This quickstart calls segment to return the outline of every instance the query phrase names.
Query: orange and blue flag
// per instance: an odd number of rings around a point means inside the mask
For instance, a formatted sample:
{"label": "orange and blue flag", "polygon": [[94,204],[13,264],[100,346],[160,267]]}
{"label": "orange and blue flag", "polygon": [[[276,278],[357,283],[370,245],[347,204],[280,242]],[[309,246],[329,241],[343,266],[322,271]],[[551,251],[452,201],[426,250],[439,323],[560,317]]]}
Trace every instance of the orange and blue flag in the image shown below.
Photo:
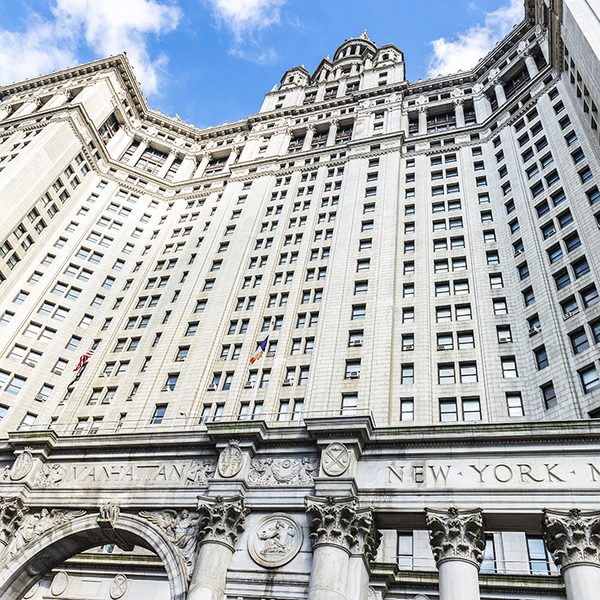
{"label": "orange and blue flag", "polygon": [[267,337],[261,342],[256,351],[252,356],[250,360],[250,364],[252,365],[253,364],[260,359],[265,351],[266,347],[269,336],[268,334]]}

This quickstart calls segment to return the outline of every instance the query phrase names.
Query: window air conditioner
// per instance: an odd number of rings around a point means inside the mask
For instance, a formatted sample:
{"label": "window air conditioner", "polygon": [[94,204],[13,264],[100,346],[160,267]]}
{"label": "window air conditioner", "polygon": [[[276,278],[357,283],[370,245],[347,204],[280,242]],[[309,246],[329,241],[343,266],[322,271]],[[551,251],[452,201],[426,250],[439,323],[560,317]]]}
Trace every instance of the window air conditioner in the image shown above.
{"label": "window air conditioner", "polygon": [[133,396],[128,396],[126,399],[126,401],[131,401],[133,400]]}
{"label": "window air conditioner", "polygon": [[355,340],[350,343],[350,346],[354,347],[358,347],[363,346],[363,340]]}
{"label": "window air conditioner", "polygon": [[511,341],[511,339],[506,337],[501,337],[503,338],[499,338],[499,343],[503,344],[512,342]]}
{"label": "window air conditioner", "polygon": [[569,312],[564,313],[563,318],[565,321],[572,317],[575,313],[571,311],[567,311]]}
{"label": "window air conditioner", "polygon": [[438,345],[437,348],[438,351],[444,351],[450,349],[450,347],[448,346],[442,345]]}
{"label": "window air conditioner", "polygon": [[268,351],[266,355],[267,357],[271,357],[275,356],[275,351]]}
{"label": "window air conditioner", "polygon": [[549,237],[555,234],[556,232],[556,230],[550,230],[552,231],[548,232],[547,237]]}
{"label": "window air conditioner", "polygon": [[60,376],[63,374],[63,371],[59,369],[54,369],[52,372],[57,375]]}
{"label": "window air conditioner", "polygon": [[216,391],[217,389],[217,385],[213,383],[214,384],[209,384],[207,388],[207,391]]}
{"label": "window air conditioner", "polygon": [[349,373],[349,378],[351,379],[360,378],[360,373],[355,371]]}
{"label": "window air conditioner", "polygon": [[414,345],[407,345],[402,348],[403,351],[413,351],[414,349]]}
{"label": "window air conditioner", "polygon": [[44,402],[46,401],[46,397],[45,396],[41,394],[37,394],[35,397],[35,400],[42,402]]}
{"label": "window air conditioner", "polygon": [[177,362],[181,362],[185,361],[185,357],[183,356],[180,356],[176,357],[175,361]]}
{"label": "window air conditioner", "polygon": [[529,328],[529,335],[532,336],[540,332],[541,330],[542,329],[538,326],[534,326]]}
{"label": "window air conditioner", "polygon": [[31,361],[26,361],[25,363],[28,367],[35,368],[36,365],[37,364]]}
{"label": "window air conditioner", "polygon": [[254,386],[254,382],[252,381],[247,381],[246,383],[245,381],[244,388],[247,389],[252,389]]}
{"label": "window air conditioner", "polygon": [[293,382],[291,379],[284,379],[282,385],[285,386],[291,386]]}
{"label": "window air conditioner", "polygon": [[104,372],[102,373],[101,373],[97,376],[100,377],[104,377],[106,376]]}
{"label": "window air conditioner", "polygon": [[523,254],[524,251],[522,250],[516,250],[514,253],[514,257],[518,257],[519,255]]}

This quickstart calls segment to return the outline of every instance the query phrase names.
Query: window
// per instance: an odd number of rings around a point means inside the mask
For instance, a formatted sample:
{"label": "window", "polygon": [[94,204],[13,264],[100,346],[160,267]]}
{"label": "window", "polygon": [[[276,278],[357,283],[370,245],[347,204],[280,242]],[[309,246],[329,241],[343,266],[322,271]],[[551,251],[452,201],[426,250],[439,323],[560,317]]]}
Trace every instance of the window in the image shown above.
{"label": "window", "polygon": [[478,398],[462,398],[462,412],[463,420],[468,421],[477,420],[481,420],[481,413],[480,402]]}
{"label": "window", "polygon": [[520,417],[524,416],[524,409],[522,397],[520,392],[506,392],[506,398],[508,413],[508,417]]}
{"label": "window", "polygon": [[579,374],[583,389],[586,394],[594,390],[600,386],[600,380],[597,371],[593,364],[579,371]]}
{"label": "window", "polygon": [[454,364],[450,363],[451,364],[438,364],[438,384],[444,385],[445,384],[452,384],[456,383],[455,371]]}
{"label": "window", "polygon": [[501,361],[502,373],[504,378],[514,378],[518,377],[516,362],[515,357],[501,357]]}
{"label": "window", "polygon": [[566,269],[562,269],[562,270],[554,274],[553,276],[557,290],[563,289],[571,283],[569,275]]}
{"label": "window", "polygon": [[578,354],[589,348],[589,343],[585,332],[583,328],[582,328],[568,334],[573,348],[574,354]]}
{"label": "window", "polygon": [[493,309],[495,315],[503,315],[508,314],[506,299],[504,298],[493,299]]}
{"label": "window", "polygon": [[[414,400],[409,398],[404,398],[400,400],[400,421],[414,421]],[[411,540],[411,556],[412,554],[412,534],[408,534]]]}
{"label": "window", "polygon": [[474,335],[472,331],[468,331],[464,332],[457,332],[458,348],[461,349],[471,349],[475,348]]}
{"label": "window", "polygon": [[446,399],[440,399],[439,403],[440,417],[440,421],[445,422],[458,421],[458,416],[457,403],[455,398],[450,398]]}
{"label": "window", "polygon": [[600,298],[596,288],[593,284],[585,289],[580,292],[580,293],[584,307],[588,308],[592,306],[598,302]]}
{"label": "window", "polygon": [[537,574],[541,573],[548,574],[550,573],[549,565],[544,542],[542,538],[527,536],[527,543],[529,558],[529,566],[531,574]]}
{"label": "window", "polygon": [[4,391],[17,396],[26,382],[26,378],[15,375],[8,385]]}
{"label": "window", "polygon": [[150,421],[151,424],[161,424],[164,418],[167,408],[168,404],[159,404],[161,405],[156,405],[152,417]]}
{"label": "window", "polygon": [[355,393],[348,394],[342,394],[341,415],[346,416],[355,415],[357,407],[358,401],[358,395]]}

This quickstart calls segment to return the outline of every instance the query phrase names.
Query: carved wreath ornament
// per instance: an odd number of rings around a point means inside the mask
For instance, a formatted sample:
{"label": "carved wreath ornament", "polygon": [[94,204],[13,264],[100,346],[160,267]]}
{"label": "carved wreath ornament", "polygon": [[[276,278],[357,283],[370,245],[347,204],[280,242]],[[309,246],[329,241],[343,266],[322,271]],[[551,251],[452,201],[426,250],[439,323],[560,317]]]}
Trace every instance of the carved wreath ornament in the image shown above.
{"label": "carved wreath ornament", "polygon": [[485,547],[482,509],[460,511],[453,506],[448,511],[430,509],[426,509],[426,519],[430,534],[431,545],[436,563],[449,558],[461,558],[480,565]]}

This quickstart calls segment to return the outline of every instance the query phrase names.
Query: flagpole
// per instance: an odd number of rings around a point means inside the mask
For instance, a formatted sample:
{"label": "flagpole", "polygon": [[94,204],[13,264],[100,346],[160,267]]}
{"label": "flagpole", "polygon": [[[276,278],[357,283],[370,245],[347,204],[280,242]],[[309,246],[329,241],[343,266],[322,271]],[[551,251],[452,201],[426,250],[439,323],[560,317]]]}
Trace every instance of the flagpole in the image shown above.
{"label": "flagpole", "polygon": [[257,373],[257,378],[255,382],[253,397],[250,405],[249,410],[250,420],[252,420],[254,415],[253,415],[258,389],[262,375],[263,370],[262,361],[262,356],[260,357],[261,365],[259,370]]}

